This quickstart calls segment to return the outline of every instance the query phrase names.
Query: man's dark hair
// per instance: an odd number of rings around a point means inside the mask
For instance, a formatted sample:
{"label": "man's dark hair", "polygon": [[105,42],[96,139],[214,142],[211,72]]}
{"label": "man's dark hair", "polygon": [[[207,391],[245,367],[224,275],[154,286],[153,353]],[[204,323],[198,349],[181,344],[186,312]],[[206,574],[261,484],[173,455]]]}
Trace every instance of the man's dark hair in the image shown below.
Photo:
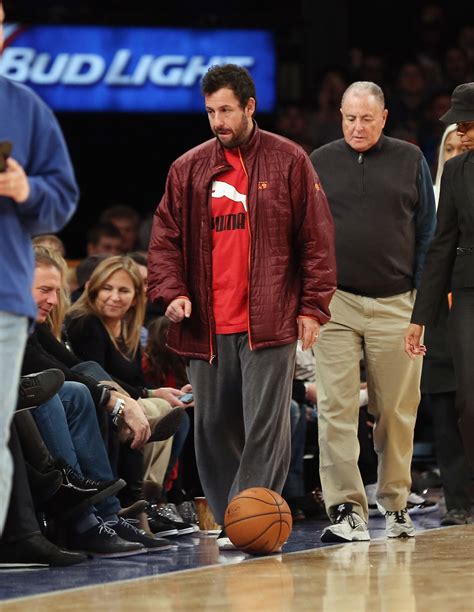
{"label": "man's dark hair", "polygon": [[100,216],[99,222],[111,222],[113,219],[124,218],[132,220],[136,227],[138,227],[141,219],[139,214],[136,210],[131,207],[127,205],[121,204],[117,204],[109,207],[104,210]]}
{"label": "man's dark hair", "polygon": [[246,68],[233,64],[219,65],[211,66],[202,79],[201,84],[201,91],[204,96],[213,94],[220,89],[225,88],[231,89],[239,101],[241,108],[245,108],[250,97],[256,99],[256,91],[254,82],[250,74]]}
{"label": "man's dark hair", "polygon": [[127,254],[130,258],[134,260],[138,265],[147,266],[148,259],[145,253],[139,251],[135,251]]}
{"label": "man's dark hair", "polygon": [[79,288],[83,288],[86,282],[87,282],[97,266],[105,259],[110,256],[105,254],[99,254],[97,255],[91,255],[80,261],[76,268],[76,277]]}
{"label": "man's dark hair", "polygon": [[93,245],[97,245],[103,236],[114,238],[121,238],[120,232],[116,226],[109,222],[99,222],[88,231],[87,236],[87,242]]}

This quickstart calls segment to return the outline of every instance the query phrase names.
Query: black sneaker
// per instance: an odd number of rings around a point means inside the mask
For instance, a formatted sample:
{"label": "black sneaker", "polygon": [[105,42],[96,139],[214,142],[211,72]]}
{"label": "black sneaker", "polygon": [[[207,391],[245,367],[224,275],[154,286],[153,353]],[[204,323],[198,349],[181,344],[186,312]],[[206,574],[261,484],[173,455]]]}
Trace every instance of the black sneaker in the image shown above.
{"label": "black sneaker", "polygon": [[83,554],[60,549],[41,534],[35,534],[27,538],[13,542],[0,541],[0,563],[5,564],[15,563],[27,565],[31,564],[58,567],[63,567],[80,563],[88,558]]}
{"label": "black sneaker", "polygon": [[21,377],[18,391],[17,410],[23,410],[32,408],[42,404],[50,400],[58,391],[64,383],[65,379],[63,372],[55,368],[51,368],[40,372],[27,375]]}
{"label": "black sneaker", "polygon": [[441,518],[440,525],[444,526],[463,525],[472,523],[472,518],[469,512],[463,509],[451,509]]}
{"label": "black sneaker", "polygon": [[174,504],[169,504],[161,505],[151,504],[150,510],[148,512],[156,517],[160,522],[170,526],[177,530],[177,535],[185,535],[199,531],[199,526],[184,522],[176,510]]}
{"label": "black sneaker", "polygon": [[145,511],[147,516],[150,529],[152,533],[160,537],[164,537],[175,536],[179,535],[177,528],[173,526],[170,522],[164,522],[159,514],[155,511],[156,505],[152,504],[149,504]]}
{"label": "black sneaker", "polygon": [[167,550],[176,550],[177,546],[162,538],[155,538],[147,534],[144,530],[137,528],[134,524],[138,524],[138,520],[132,519],[127,520],[120,517],[117,522],[109,521],[105,523],[106,526],[111,528],[123,539],[130,542],[137,542],[142,544],[148,552],[161,552]]}
{"label": "black sneaker", "polygon": [[198,525],[199,521],[194,501],[190,500],[186,500],[188,501],[184,501],[176,506],[179,514],[182,518],[184,522],[191,524]]}
{"label": "black sneaker", "polygon": [[114,530],[110,528],[99,518],[99,523],[90,529],[82,533],[77,533],[69,534],[69,539],[68,543],[71,548],[83,552],[92,557],[112,558],[129,556],[147,553],[147,551],[144,546],[138,542],[127,541],[121,538]]}

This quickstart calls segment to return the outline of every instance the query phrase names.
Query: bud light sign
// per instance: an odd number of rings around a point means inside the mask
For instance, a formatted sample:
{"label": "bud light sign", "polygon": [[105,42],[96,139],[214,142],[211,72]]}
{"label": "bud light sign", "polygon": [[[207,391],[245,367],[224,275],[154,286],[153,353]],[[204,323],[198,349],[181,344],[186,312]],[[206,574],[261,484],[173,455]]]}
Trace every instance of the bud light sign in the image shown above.
{"label": "bud light sign", "polygon": [[53,109],[60,111],[194,112],[203,110],[204,105],[200,90],[200,79],[211,65],[232,63],[247,67],[256,83],[259,110],[265,112],[273,111],[275,100],[275,56],[273,38],[270,32],[254,30],[213,30],[72,26],[35,26],[27,27],[9,24],[5,28],[5,45],[0,64],[0,75],[31,86]]}

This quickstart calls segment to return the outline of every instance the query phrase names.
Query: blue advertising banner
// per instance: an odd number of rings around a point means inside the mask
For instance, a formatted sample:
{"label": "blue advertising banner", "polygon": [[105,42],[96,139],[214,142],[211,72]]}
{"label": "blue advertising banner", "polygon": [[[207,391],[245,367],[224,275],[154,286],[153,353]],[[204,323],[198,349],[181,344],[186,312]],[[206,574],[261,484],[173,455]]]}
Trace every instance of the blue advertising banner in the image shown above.
{"label": "blue advertising banner", "polygon": [[25,26],[8,23],[5,27],[5,45],[0,64],[0,75],[31,86],[55,111],[175,112],[202,112],[203,102],[199,87],[201,77],[212,64],[234,63],[248,68],[256,83],[259,111],[272,112],[275,104],[275,55],[273,35],[269,32],[258,30],[211,30],[159,28],[75,26]]}

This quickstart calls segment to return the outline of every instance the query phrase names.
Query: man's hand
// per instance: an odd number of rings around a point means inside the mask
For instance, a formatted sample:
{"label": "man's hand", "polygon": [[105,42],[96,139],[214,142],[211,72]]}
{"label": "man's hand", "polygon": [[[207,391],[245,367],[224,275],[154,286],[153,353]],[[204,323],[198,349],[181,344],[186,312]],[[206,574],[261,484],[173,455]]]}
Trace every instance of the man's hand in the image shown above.
{"label": "man's hand", "polygon": [[319,335],[320,329],[320,325],[318,321],[310,317],[304,316],[300,316],[297,318],[298,328],[298,339],[302,341],[302,351],[306,350],[312,346],[316,342]]}
{"label": "man's hand", "polygon": [[409,326],[405,335],[404,341],[405,343],[405,351],[410,358],[413,359],[420,355],[422,356],[426,354],[426,347],[420,343],[423,330],[423,326],[416,324],[411,323]]}
{"label": "man's hand", "polygon": [[20,204],[24,202],[28,199],[30,192],[30,188],[28,178],[24,170],[20,164],[11,157],[6,160],[6,171],[0,173],[0,196],[8,197]]}
{"label": "man's hand", "polygon": [[181,390],[169,387],[163,387],[152,390],[153,397],[160,398],[167,401],[172,407],[186,407],[190,404],[185,404],[181,402],[177,399],[183,395],[183,391]]}
{"label": "man's hand", "polygon": [[176,323],[180,323],[184,318],[188,318],[191,316],[192,308],[192,304],[190,300],[186,298],[179,297],[173,300],[168,306],[166,310],[165,314],[172,322]]}
{"label": "man's hand", "polygon": [[113,392],[112,394],[115,398],[120,397],[126,402],[123,408],[122,417],[125,423],[132,432],[134,437],[130,447],[133,449],[141,448],[146,442],[150,436],[151,432],[148,420],[142,408],[138,402],[132,398]]}

